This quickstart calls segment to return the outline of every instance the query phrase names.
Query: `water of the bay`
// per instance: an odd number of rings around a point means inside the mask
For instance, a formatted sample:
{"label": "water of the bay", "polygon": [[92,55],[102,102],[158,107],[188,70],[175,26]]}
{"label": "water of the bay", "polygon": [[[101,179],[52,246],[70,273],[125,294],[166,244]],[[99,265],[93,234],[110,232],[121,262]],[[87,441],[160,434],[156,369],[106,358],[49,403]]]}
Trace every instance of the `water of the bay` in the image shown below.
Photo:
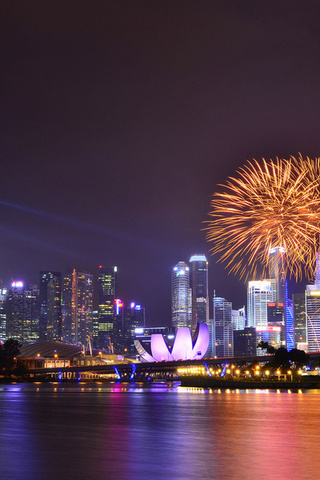
{"label": "water of the bay", "polygon": [[181,388],[173,384],[157,384],[146,386],[139,384],[42,384],[0,385],[0,478],[4,480],[62,480],[67,479],[126,480],[247,479],[316,479],[320,473],[319,439],[320,425],[320,391],[299,392],[235,391],[206,390]]}

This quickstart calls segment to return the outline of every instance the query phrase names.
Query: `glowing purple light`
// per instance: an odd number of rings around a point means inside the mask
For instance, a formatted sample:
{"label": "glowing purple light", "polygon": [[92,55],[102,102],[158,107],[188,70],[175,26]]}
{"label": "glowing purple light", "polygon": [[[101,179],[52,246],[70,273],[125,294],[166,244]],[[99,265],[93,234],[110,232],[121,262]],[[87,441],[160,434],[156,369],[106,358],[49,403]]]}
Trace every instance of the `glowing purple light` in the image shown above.
{"label": "glowing purple light", "polygon": [[116,315],[119,315],[120,311],[120,308],[124,307],[123,306],[123,304],[121,300],[119,299],[115,299],[115,303]]}
{"label": "glowing purple light", "polygon": [[160,361],[200,359],[204,357],[209,345],[209,330],[207,324],[198,324],[194,339],[193,337],[192,339],[190,329],[185,327],[178,328],[171,352],[170,351],[163,335],[161,334],[151,334],[151,355],[144,349],[142,344],[137,340],[134,341],[136,347],[143,361],[147,362],[156,361]]}
{"label": "glowing purple light", "polygon": [[23,288],[24,283],[21,281],[13,281],[11,285],[11,287],[19,288]]}

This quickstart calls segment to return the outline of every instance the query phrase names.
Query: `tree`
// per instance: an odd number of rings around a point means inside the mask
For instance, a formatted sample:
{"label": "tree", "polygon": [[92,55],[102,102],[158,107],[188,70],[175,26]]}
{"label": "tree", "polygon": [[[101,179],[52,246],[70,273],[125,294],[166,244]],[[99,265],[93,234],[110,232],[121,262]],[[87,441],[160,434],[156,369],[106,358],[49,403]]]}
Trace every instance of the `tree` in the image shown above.
{"label": "tree", "polygon": [[288,353],[288,357],[290,361],[294,363],[296,367],[301,367],[308,364],[309,362],[309,358],[305,351],[294,348]]}
{"label": "tree", "polygon": [[266,349],[267,353],[272,354],[274,354],[276,350],[271,344],[270,346],[268,342],[260,341],[257,347],[262,349]]}
{"label": "tree", "polygon": [[280,347],[280,348],[276,350],[275,355],[274,362],[276,367],[290,368],[289,360],[289,357],[287,349],[283,347]]}
{"label": "tree", "polygon": [[17,340],[11,338],[11,339],[6,340],[0,349],[0,369],[5,372],[5,374],[11,375],[16,362],[16,358],[20,351],[21,343]]}

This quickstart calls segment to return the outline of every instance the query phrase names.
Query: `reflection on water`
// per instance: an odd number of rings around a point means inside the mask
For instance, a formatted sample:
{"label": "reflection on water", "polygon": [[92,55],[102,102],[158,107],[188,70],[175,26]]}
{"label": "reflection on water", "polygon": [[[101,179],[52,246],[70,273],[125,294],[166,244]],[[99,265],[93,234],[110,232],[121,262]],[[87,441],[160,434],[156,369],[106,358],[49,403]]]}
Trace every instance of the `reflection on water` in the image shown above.
{"label": "reflection on water", "polygon": [[208,390],[178,387],[174,385],[112,384],[114,385],[57,384],[44,384],[0,386],[0,477],[6,480],[55,480],[92,478],[96,480],[192,479],[310,479],[318,477],[320,469],[317,441],[320,428],[320,391],[301,392],[232,390]]}

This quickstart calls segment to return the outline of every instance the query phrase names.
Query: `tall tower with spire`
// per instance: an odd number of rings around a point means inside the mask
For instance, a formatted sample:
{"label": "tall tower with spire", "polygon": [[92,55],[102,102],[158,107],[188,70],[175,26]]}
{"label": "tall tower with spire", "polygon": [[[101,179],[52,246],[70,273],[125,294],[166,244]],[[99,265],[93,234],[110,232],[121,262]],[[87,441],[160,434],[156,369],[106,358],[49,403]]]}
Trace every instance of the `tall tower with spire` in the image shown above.
{"label": "tall tower with spire", "polygon": [[293,317],[289,305],[287,290],[287,284],[285,274],[285,257],[286,249],[280,245],[269,249],[269,274],[273,292],[273,302],[274,306],[269,308],[268,318],[268,323],[272,323],[271,308],[275,308],[278,318],[281,313],[282,318],[281,322],[282,326],[281,339],[281,343],[289,349],[294,348]]}
{"label": "tall tower with spire", "polygon": [[272,281],[272,285],[274,290],[274,300],[277,304],[281,303],[285,306],[286,294],[286,289],[285,266],[285,255],[286,249],[280,246],[277,246],[269,249],[269,276]]}

